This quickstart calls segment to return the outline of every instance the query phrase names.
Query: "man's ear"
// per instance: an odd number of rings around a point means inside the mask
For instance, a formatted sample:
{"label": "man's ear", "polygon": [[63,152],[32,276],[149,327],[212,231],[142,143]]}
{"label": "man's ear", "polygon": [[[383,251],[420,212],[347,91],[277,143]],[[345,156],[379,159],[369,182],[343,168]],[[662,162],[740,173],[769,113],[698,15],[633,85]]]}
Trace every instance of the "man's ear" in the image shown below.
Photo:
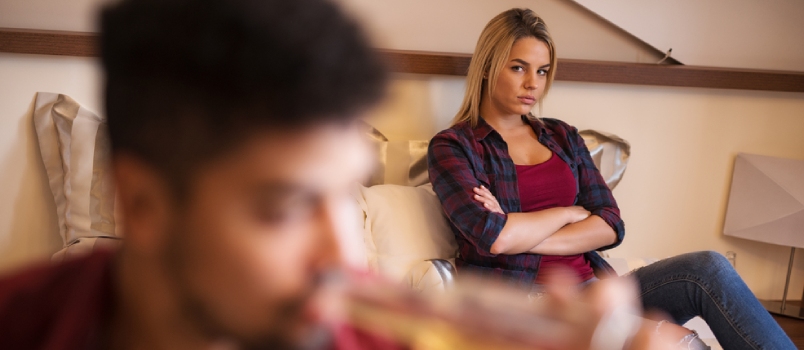
{"label": "man's ear", "polygon": [[152,166],[136,156],[127,154],[115,154],[113,158],[113,169],[116,182],[117,192],[123,218],[123,232],[125,243],[129,247],[142,253],[157,252],[164,244],[166,236],[169,232],[174,211],[174,202],[172,193],[165,178]]}

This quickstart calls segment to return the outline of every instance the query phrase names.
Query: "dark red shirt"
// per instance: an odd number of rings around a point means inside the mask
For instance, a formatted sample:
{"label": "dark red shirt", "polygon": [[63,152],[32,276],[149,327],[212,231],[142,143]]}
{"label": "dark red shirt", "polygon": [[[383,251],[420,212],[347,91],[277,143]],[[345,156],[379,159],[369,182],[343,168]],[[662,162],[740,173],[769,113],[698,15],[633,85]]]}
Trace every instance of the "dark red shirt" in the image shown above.
{"label": "dark red shirt", "polygon": [[[473,198],[473,188],[482,185],[486,186],[496,198],[505,213],[522,212],[516,169],[507,151],[508,146],[499,134],[480,117],[478,124],[474,129],[467,123],[459,123],[437,134],[429,144],[428,156],[429,176],[459,246],[459,256],[456,260],[457,269],[470,269],[482,275],[497,276],[528,288],[535,282],[542,256],[537,254],[494,255],[489,250],[507,221],[507,215],[490,212]],[[624,238],[625,230],[618,206],[608,187],[597,169],[577,129],[559,120],[543,118],[539,122],[522,117],[531,125],[540,143],[547,147],[569,166],[576,183],[576,192],[573,204],[581,206],[603,219],[615,232],[618,238],[615,243],[599,250],[610,249],[620,244]],[[599,277],[617,274],[596,252],[586,252],[585,256]]]}
{"label": "dark red shirt", "polygon": [[110,264],[110,253],[103,252],[91,255],[85,258],[68,261],[57,265],[46,262],[5,277],[0,280],[0,342],[3,348],[16,349],[96,349],[101,348],[103,325],[109,317],[112,303]]}
{"label": "dark red shirt", "polygon": [[[552,152],[551,157],[543,163],[534,165],[515,165],[517,173],[522,212],[532,212],[559,207],[568,207],[574,203],[576,191],[575,186],[575,180],[568,165]],[[582,281],[588,280],[595,275],[589,263],[581,253],[567,256],[545,255],[543,254],[535,284],[545,284],[550,276],[569,267]]]}
{"label": "dark red shirt", "polygon": [[[0,278],[0,349],[104,349],[108,324],[114,312],[113,264],[114,253],[101,251],[85,257],[58,264],[44,263],[4,277]],[[382,338],[374,337],[345,325],[333,330],[333,342],[329,348],[339,350],[382,349],[400,349],[404,348]]]}

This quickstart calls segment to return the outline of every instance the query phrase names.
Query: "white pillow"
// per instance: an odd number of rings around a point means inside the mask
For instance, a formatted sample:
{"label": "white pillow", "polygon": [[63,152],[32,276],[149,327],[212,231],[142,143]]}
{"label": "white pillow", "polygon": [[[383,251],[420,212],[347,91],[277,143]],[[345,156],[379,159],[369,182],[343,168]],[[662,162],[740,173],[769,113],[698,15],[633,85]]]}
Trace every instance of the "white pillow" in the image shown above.
{"label": "white pillow", "polygon": [[364,227],[364,237],[369,268],[394,281],[403,282],[410,279],[409,275],[413,267],[420,262],[429,259],[452,259],[456,256],[457,246],[452,232],[442,213],[441,205],[430,184],[417,187],[411,187],[396,185],[379,185],[361,188],[362,200],[360,204],[366,215]]}
{"label": "white pillow", "polygon": [[[56,204],[60,234],[63,240],[65,248],[54,256],[54,260],[80,255],[104,244],[96,244],[96,239],[80,239],[85,238],[99,238],[116,240],[115,215],[115,192],[110,169],[110,148],[105,119],[88,110],[66,95],[52,93],[38,92],[33,117],[43,161],[49,180],[49,184]],[[67,253],[68,248],[75,253]]]}

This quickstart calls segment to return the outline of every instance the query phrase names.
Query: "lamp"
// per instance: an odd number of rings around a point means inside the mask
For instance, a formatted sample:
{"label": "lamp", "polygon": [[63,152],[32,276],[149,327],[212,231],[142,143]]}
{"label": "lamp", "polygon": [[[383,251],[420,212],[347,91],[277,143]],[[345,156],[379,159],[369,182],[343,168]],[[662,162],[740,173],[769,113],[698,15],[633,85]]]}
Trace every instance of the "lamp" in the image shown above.
{"label": "lamp", "polygon": [[736,158],[724,227],[724,235],[791,247],[790,257],[783,297],[781,302],[771,301],[761,301],[763,305],[771,313],[804,319],[804,308],[787,304],[787,293],[796,248],[804,248],[804,161],[740,153]]}

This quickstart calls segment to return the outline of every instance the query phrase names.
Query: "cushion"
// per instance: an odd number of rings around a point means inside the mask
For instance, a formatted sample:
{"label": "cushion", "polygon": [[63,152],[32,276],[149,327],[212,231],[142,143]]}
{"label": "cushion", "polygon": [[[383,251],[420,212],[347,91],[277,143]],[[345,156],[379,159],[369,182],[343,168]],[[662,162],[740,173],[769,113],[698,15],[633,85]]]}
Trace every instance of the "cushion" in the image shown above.
{"label": "cushion", "polygon": [[412,289],[420,293],[444,292],[451,288],[451,284],[456,278],[457,272],[455,268],[455,258],[450,259],[438,260],[426,260],[418,262],[414,265],[406,276],[405,283],[410,285]]}
{"label": "cushion", "polygon": [[[117,240],[114,209],[115,192],[110,169],[110,148],[105,119],[88,110],[66,95],[53,93],[39,92],[35,100],[34,122],[43,161],[57,208],[59,231],[64,244],[65,250],[54,255],[54,259],[61,259],[91,251],[97,244],[97,239],[82,240],[82,238],[100,238],[104,240]],[[73,250],[78,254],[66,254],[66,250]],[[99,244],[106,246],[115,244]]]}
{"label": "cushion", "polygon": [[630,144],[623,139],[615,135],[593,130],[584,130],[579,132],[584,140],[586,145],[595,164],[610,189],[614,189],[621,179],[626,169],[630,155]]}
{"label": "cushion", "polygon": [[363,185],[370,186],[381,184],[392,184],[410,186],[417,186],[429,183],[429,178],[427,164],[427,152],[429,141],[425,140],[397,141],[390,141],[378,130],[366,124],[366,135],[374,147],[375,152],[374,169],[371,178]]}
{"label": "cushion", "polygon": [[430,184],[421,186],[413,187],[394,185],[379,185],[360,189],[362,197],[361,208],[365,212],[364,238],[369,269],[387,277],[392,281],[403,282],[409,281],[412,268],[420,262],[430,259],[453,259],[457,254],[457,245],[452,232],[442,212],[440,203]]}
{"label": "cushion", "polygon": [[427,153],[429,141],[423,140],[412,140],[408,141],[385,141],[379,144],[377,153],[378,159],[374,174],[374,178],[381,179],[381,184],[392,184],[408,186],[417,186],[429,183],[429,178],[427,160]]}

